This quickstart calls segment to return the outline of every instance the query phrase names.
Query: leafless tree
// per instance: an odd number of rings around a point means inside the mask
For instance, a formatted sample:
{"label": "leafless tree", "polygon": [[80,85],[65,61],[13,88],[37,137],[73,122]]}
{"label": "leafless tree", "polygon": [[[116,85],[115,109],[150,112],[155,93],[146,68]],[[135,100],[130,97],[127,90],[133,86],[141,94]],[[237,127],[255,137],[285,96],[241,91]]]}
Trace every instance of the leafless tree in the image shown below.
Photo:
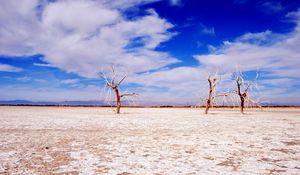
{"label": "leafless tree", "polygon": [[[102,89],[103,90],[105,90],[107,86],[108,87],[114,92],[116,101],[116,113],[118,114],[120,113],[121,103],[121,99],[122,97],[135,96],[139,94],[134,93],[130,93],[120,94],[119,86],[120,86],[123,81],[124,81],[127,76],[125,75],[121,80],[117,82],[116,79],[116,74],[115,69],[112,65],[111,70],[112,68],[112,77],[110,79],[106,77],[106,76],[103,72],[102,74],[103,78],[104,78],[106,83]],[[107,95],[106,99],[106,101],[108,97],[110,101],[111,94],[110,90]]]}
{"label": "leafless tree", "polygon": [[206,104],[205,113],[206,114],[207,114],[210,107],[211,107],[214,96],[213,98],[213,94],[215,87],[219,81],[219,79],[218,78],[209,76],[208,78],[209,86],[210,89],[209,92]]}
{"label": "leafless tree", "polygon": [[[251,99],[248,92],[251,86],[254,84],[255,80],[250,81],[246,82],[243,79],[242,73],[236,73],[235,75],[236,79],[235,79],[237,87],[237,88],[236,94],[239,96],[240,100],[240,110],[242,114],[244,113],[245,103],[250,103],[257,106],[262,110],[262,108],[259,104],[259,103]],[[255,79],[257,79],[257,75]]]}
{"label": "leafless tree", "polygon": [[205,114],[209,114],[208,113],[209,108],[213,106],[215,98],[221,96],[228,96],[228,94],[226,93],[214,94],[215,89],[216,85],[220,82],[221,79],[222,78],[216,75],[214,76],[213,77],[209,75],[208,79],[209,85],[209,89],[210,87],[208,97],[206,101],[206,103]]}

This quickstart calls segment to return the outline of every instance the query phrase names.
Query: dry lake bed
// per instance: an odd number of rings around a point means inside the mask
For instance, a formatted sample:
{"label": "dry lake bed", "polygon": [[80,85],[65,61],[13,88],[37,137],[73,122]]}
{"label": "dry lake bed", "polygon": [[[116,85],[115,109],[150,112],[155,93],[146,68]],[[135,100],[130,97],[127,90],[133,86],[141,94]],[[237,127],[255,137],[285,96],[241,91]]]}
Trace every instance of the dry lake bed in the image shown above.
{"label": "dry lake bed", "polygon": [[263,112],[257,109],[247,109],[245,115],[239,114],[239,109],[212,109],[209,115],[205,115],[203,109],[199,108],[121,108],[121,115],[115,115],[111,108],[87,107],[16,107],[0,106],[0,174],[124,174],[257,174],[300,174],[300,108],[265,108]]}

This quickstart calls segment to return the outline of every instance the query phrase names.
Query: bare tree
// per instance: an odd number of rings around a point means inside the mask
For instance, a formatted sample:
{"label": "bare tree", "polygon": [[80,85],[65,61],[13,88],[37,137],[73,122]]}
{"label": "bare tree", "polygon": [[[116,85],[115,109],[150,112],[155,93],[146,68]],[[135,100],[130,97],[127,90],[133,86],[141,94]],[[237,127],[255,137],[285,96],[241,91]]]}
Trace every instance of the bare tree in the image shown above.
{"label": "bare tree", "polygon": [[209,76],[208,78],[209,86],[210,90],[209,91],[208,97],[206,103],[205,114],[208,114],[208,111],[211,106],[212,106],[213,100],[214,99],[213,94],[215,87],[219,81],[219,79],[218,78]]}
{"label": "bare tree", "polygon": [[214,93],[216,85],[220,82],[221,78],[221,77],[216,76],[218,75],[213,76],[213,77],[209,75],[208,79],[209,85],[209,89],[208,98],[206,99],[206,103],[205,114],[209,114],[208,113],[209,108],[213,106],[215,98],[217,97],[224,96],[228,96],[228,94],[227,93],[223,93],[217,94]]}
{"label": "bare tree", "polygon": [[[103,77],[104,78],[106,83],[103,88],[104,91],[108,86],[114,92],[116,100],[116,113],[118,114],[120,113],[121,103],[121,99],[122,97],[135,96],[139,94],[134,93],[130,93],[120,94],[119,86],[120,86],[123,81],[124,81],[127,76],[125,75],[120,81],[116,82],[116,76],[115,69],[112,65],[111,70],[112,68],[112,75],[111,79],[109,79],[104,75],[106,74],[102,73]],[[110,92],[108,93],[109,97],[111,95]]]}
{"label": "bare tree", "polygon": [[245,100],[247,96],[248,90],[251,85],[251,83],[248,83],[247,87],[245,88],[243,92],[242,93],[241,86],[244,86],[244,82],[242,81],[240,77],[239,76],[236,80],[237,86],[237,94],[239,95],[240,99],[240,107],[241,113],[244,113],[244,108]]}
{"label": "bare tree", "polygon": [[[245,82],[242,77],[242,73],[238,73],[240,74],[236,74],[236,80],[237,89],[236,94],[239,96],[240,100],[240,110],[242,114],[244,113],[245,103],[250,103],[254,105],[257,105],[262,111],[262,107],[259,104],[259,103],[251,99],[248,92],[250,88],[253,84],[256,81],[254,80],[253,80],[249,82]],[[257,74],[256,78],[257,80],[257,76],[258,76]]]}

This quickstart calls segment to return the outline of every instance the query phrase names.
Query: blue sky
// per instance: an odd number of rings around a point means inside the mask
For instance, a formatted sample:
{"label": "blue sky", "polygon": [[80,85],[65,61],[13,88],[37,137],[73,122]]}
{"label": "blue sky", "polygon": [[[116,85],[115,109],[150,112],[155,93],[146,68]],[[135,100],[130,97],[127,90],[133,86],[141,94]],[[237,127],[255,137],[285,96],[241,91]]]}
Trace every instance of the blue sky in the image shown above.
{"label": "blue sky", "polygon": [[44,0],[0,1],[0,100],[64,101],[69,100],[101,100],[106,97],[97,94],[105,82],[98,72],[104,72],[109,76],[109,71],[112,64],[116,67],[118,78],[126,74],[127,78],[121,88],[123,92],[136,92],[140,94],[137,101],[149,101],[183,103],[201,103],[206,98],[208,85],[207,76],[217,73],[223,78],[216,91],[222,92],[235,89],[231,74],[238,70],[243,70],[245,80],[252,80],[258,72],[259,76],[252,90],[252,97],[262,102],[266,102],[282,104],[300,104],[300,70],[300,1],[294,0],[212,0],[208,1],[188,0],[74,0],[49,1]]}

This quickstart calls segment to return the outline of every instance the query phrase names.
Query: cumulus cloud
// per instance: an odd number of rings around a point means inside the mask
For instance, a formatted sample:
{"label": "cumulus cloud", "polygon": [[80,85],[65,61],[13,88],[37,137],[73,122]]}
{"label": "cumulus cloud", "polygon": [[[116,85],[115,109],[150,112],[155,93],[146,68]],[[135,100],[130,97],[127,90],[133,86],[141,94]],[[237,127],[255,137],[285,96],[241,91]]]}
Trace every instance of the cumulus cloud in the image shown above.
{"label": "cumulus cloud", "polygon": [[[288,14],[288,17],[292,18],[297,24],[293,32],[286,34],[282,34],[274,33],[268,30],[260,33],[247,33],[239,37],[232,41],[225,41],[221,47],[215,47],[210,54],[204,55],[197,55],[193,56],[200,62],[202,68],[208,70],[219,70],[223,73],[227,73],[234,72],[241,69],[245,72],[258,71],[263,74],[260,78],[259,82],[260,84],[261,98],[269,101],[267,102],[287,102],[283,97],[284,95],[289,96],[295,95],[294,90],[292,93],[291,89],[295,89],[299,83],[300,65],[300,52],[299,48],[300,42],[300,26],[299,28],[300,20],[300,11]],[[297,98],[292,98],[290,102],[295,104],[300,94],[296,94]],[[277,89],[279,93],[276,93],[275,89]]]}
{"label": "cumulus cloud", "polygon": [[[260,33],[248,33],[240,37],[235,41],[226,41],[221,48],[216,49],[213,53],[206,55],[195,55],[194,57],[205,67],[209,69],[219,68],[226,72],[234,72],[238,67],[245,71],[257,71],[255,70],[265,71],[269,76],[292,77],[297,77],[300,73],[299,69],[300,63],[300,51],[298,47],[300,43],[300,33],[299,26],[297,26],[294,32],[288,34],[283,37],[274,41],[274,36],[277,36],[281,34],[274,34],[269,31],[264,32]],[[269,41],[268,44],[261,44],[264,42]]]}
{"label": "cumulus cloud", "polygon": [[191,102],[194,104],[200,101],[200,96],[206,96],[207,91],[203,90],[208,87],[207,78],[209,73],[205,70],[198,67],[176,67],[178,68],[166,69],[160,70],[155,72],[139,74],[128,78],[127,82],[137,84],[142,86],[137,89],[139,94],[140,94],[139,98],[144,99],[168,102],[173,101],[175,105],[176,103]]}
{"label": "cumulus cloud", "polygon": [[101,4],[94,1],[59,1],[54,3],[49,3],[45,8],[42,14],[42,20],[44,27],[52,32],[57,32],[61,34],[70,33],[68,32],[75,33],[83,37],[87,37],[99,27],[115,23],[120,17],[119,11],[103,7]]}
{"label": "cumulus cloud", "polygon": [[[200,63],[194,67],[165,68],[170,64],[180,61],[165,52],[159,52],[156,48],[171,38],[175,34],[168,31],[174,26],[169,22],[161,17],[152,9],[148,10],[148,14],[134,19],[127,19],[123,12],[131,7],[157,1],[155,0],[72,0],[52,1],[25,0],[21,1],[12,0],[10,1],[1,1],[0,12],[0,55],[25,55],[42,54],[44,63],[34,63],[35,66],[57,67],[68,72],[72,72],[84,77],[96,78],[98,72],[114,64],[119,72],[130,71],[130,76],[126,79],[128,83],[137,84],[139,93],[143,99],[151,100],[152,99],[169,101],[176,100],[187,101],[191,99],[197,99],[201,94],[204,99],[207,92],[207,72],[214,73],[218,68],[225,77],[238,67],[246,71],[254,71],[259,70],[265,72],[269,79],[262,81],[262,90],[268,98],[274,100],[282,98],[280,94],[288,91],[279,88],[276,94],[270,92],[264,85],[269,84],[276,86],[277,82],[282,82],[293,85],[294,80],[298,80],[300,61],[299,57],[300,31],[299,24],[290,34],[277,34],[268,30],[257,33],[247,33],[231,41],[225,41],[222,47],[211,46],[210,54],[194,56]],[[16,98],[30,99],[32,97],[36,99],[45,99],[49,98],[54,100],[63,99],[99,99],[95,95],[96,88],[90,88],[86,93],[79,89],[71,90],[67,92],[57,89],[45,90],[39,89],[34,92],[29,88],[15,88],[13,92]],[[23,70],[9,65],[0,64],[0,71],[8,71],[15,72]],[[202,34],[215,35],[214,27],[201,26]],[[287,15],[298,23],[300,17],[299,12],[295,12]],[[61,83],[70,84],[78,82],[78,79],[62,80]],[[1,97],[10,98],[7,94],[2,94]]]}
{"label": "cumulus cloud", "polygon": [[1,1],[0,10],[0,39],[1,37],[0,44],[0,55],[17,55],[32,54],[33,48],[35,46],[35,42],[33,40],[38,32],[37,31],[39,27],[38,24],[38,18],[35,12],[35,8],[38,4],[38,0],[26,0],[22,1]]}
{"label": "cumulus cloud", "polygon": [[13,66],[6,64],[1,64],[0,62],[0,71],[5,72],[19,72],[23,70],[23,69]]}
{"label": "cumulus cloud", "polygon": [[[48,2],[40,4],[38,0],[26,0],[19,3],[19,1],[9,1],[1,2],[1,12],[0,22],[3,26],[0,30],[1,42],[0,55],[25,55],[40,54],[44,55],[43,61],[47,62],[47,65],[55,66],[68,72],[72,72],[82,76],[92,78],[97,77],[97,73],[105,66],[114,64],[121,69],[126,69],[132,72],[140,72],[158,69],[170,64],[178,62],[178,60],[167,53],[159,52],[155,50],[161,43],[166,41],[174,35],[167,30],[174,26],[164,19],[160,18],[154,10],[150,10],[148,15],[132,20],[128,20],[122,13],[123,8],[130,8],[130,5],[144,4],[152,1],[113,1],[109,4],[106,0],[98,1],[69,0]],[[134,44],[138,41],[138,45]]]}
{"label": "cumulus cloud", "polygon": [[[146,86],[162,86],[169,87],[172,85],[178,84],[182,84],[186,82],[196,82],[202,79],[206,75],[207,75],[204,70],[203,70],[198,67],[176,67],[178,68],[168,69],[162,70],[151,73],[143,73],[131,78],[130,81],[142,84]],[[191,75],[195,75],[196,76],[191,76]]]}
{"label": "cumulus cloud", "polygon": [[[138,74],[128,79],[129,83],[135,83],[143,86],[140,88],[142,99],[152,99],[157,96],[159,100],[177,101],[175,100],[188,101],[192,99],[197,102],[206,98],[208,86],[207,80],[208,74],[214,74],[217,70],[222,76],[222,80],[218,87],[217,91],[222,92],[230,90],[235,90],[235,85],[230,74],[240,69],[246,72],[257,71],[261,74],[256,86],[250,90],[255,91],[254,98],[266,102],[296,104],[298,101],[299,94],[295,96],[295,92],[291,93],[290,89],[298,85],[300,80],[298,75],[300,74],[299,68],[300,64],[299,57],[300,31],[298,25],[293,32],[286,34],[280,34],[267,30],[263,32],[255,33],[247,33],[238,37],[232,41],[225,41],[222,47],[215,47],[206,55],[195,55],[195,58],[199,61],[199,65],[195,67],[180,67],[169,69],[162,69],[154,72]],[[296,17],[298,22],[297,12],[288,16]],[[284,96],[292,97],[291,100],[286,100]]]}
{"label": "cumulus cloud", "polygon": [[277,33],[273,33],[272,31],[268,30],[267,30],[263,32],[253,33],[246,33],[239,37],[235,39],[236,42],[247,43],[258,45],[270,45],[275,43],[279,41],[280,40],[286,39],[287,37],[286,35]]}

